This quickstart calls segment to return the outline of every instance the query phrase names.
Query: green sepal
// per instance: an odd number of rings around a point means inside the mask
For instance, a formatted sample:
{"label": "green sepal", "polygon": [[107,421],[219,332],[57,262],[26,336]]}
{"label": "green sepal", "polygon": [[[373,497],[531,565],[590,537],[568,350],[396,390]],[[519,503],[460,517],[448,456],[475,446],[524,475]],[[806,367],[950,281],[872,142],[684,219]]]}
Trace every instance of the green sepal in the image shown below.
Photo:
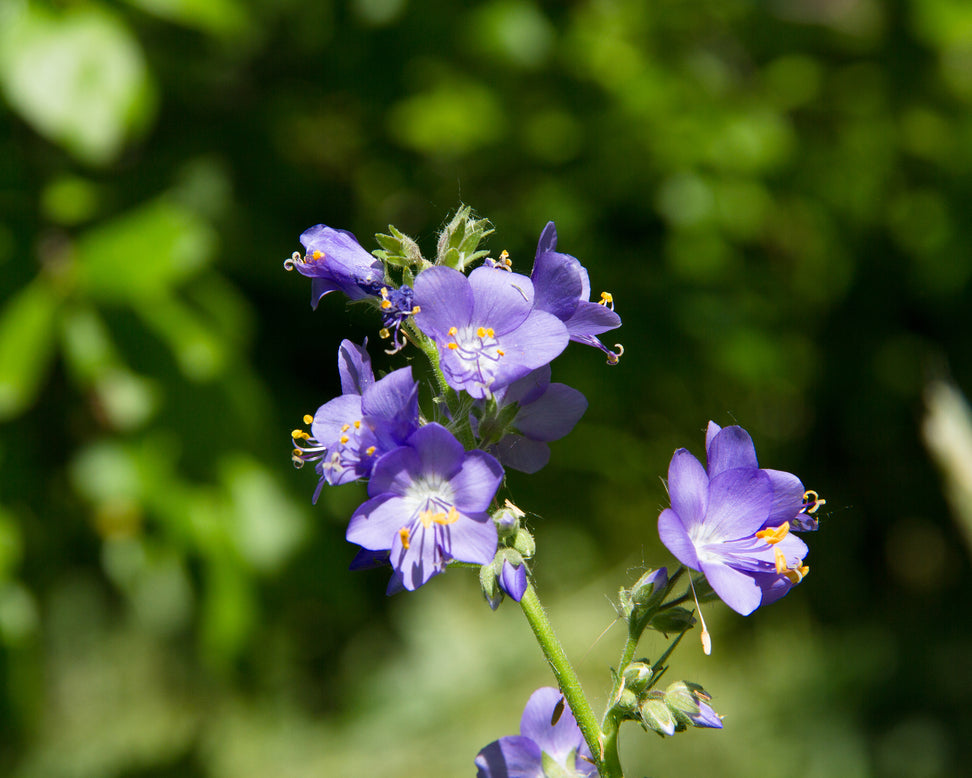
{"label": "green sepal", "polygon": [[[576,778],[577,774],[576,769],[565,767],[559,763],[546,752],[542,752],[542,767],[545,778]],[[566,761],[568,765],[576,765],[576,750],[572,750],[567,756]]]}
{"label": "green sepal", "polygon": [[520,526],[513,543],[513,548],[520,553],[523,558],[531,558],[534,556],[536,547],[534,538],[530,532],[524,528]]}
{"label": "green sepal", "polygon": [[648,623],[648,627],[664,634],[680,633],[694,626],[695,622],[693,612],[681,607],[676,607],[665,609],[655,614]]}
{"label": "green sepal", "polygon": [[406,268],[430,264],[425,261],[417,244],[413,239],[402,233],[393,225],[389,225],[390,235],[378,233],[374,236],[382,249],[371,252],[387,266]]}
{"label": "green sepal", "polygon": [[640,716],[643,726],[647,729],[654,731],[663,736],[674,734],[678,727],[678,723],[669,707],[657,693],[652,693],[642,704],[640,708]]}
{"label": "green sepal", "polygon": [[498,576],[502,568],[502,559],[498,554],[491,563],[481,565],[479,575],[481,588],[484,596],[491,609],[495,610],[504,599],[504,594],[498,583]]}
{"label": "green sepal", "polygon": [[482,240],[493,232],[487,219],[474,219],[470,206],[462,206],[456,213],[440,234],[437,249],[437,264],[448,266],[463,272],[473,263],[487,256],[489,252],[478,248]]}

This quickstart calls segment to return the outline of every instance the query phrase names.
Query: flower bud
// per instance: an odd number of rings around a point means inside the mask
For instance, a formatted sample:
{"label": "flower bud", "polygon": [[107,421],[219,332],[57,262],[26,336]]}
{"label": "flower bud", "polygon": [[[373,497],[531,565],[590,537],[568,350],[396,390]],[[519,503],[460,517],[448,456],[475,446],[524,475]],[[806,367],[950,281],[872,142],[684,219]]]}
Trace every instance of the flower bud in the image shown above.
{"label": "flower bud", "polygon": [[531,533],[521,526],[517,533],[514,541],[513,546],[520,554],[524,558],[533,558],[535,551],[535,542]]}
{"label": "flower bud", "polygon": [[654,694],[642,702],[639,713],[642,723],[646,728],[657,732],[661,735],[673,735],[676,730],[676,721],[667,704]]}
{"label": "flower bud", "polygon": [[481,588],[488,605],[492,610],[496,610],[503,599],[504,595],[498,580],[498,576],[503,564],[504,558],[499,555],[491,562],[480,567],[480,580]]}
{"label": "flower bud", "polygon": [[464,272],[469,265],[477,260],[487,256],[488,251],[477,249],[482,240],[493,232],[487,219],[474,219],[470,206],[463,206],[456,213],[450,222],[440,233],[437,249],[437,264],[448,266]]}
{"label": "flower bud", "polygon": [[520,528],[520,517],[525,514],[507,501],[507,505],[495,512],[491,517],[496,525],[500,540],[502,541],[508,538],[515,538]]}
{"label": "flower bud", "polygon": [[651,628],[664,634],[670,634],[679,633],[695,625],[695,619],[692,612],[684,608],[678,607],[673,608],[667,608],[654,615],[649,624]]}
{"label": "flower bud", "polygon": [[616,702],[613,707],[618,710],[622,711],[627,718],[640,718],[639,707],[640,702],[636,693],[626,688],[622,688]]}
{"label": "flower bud", "polygon": [[416,242],[393,226],[389,224],[389,235],[378,233],[375,237],[382,249],[372,252],[387,266],[400,267],[404,268],[427,266],[431,263],[425,261]]}
{"label": "flower bud", "polygon": [[625,688],[629,689],[635,693],[639,694],[646,689],[653,675],[651,667],[646,661],[635,661],[628,665],[623,672],[623,676]]}
{"label": "flower bud", "polygon": [[689,682],[679,681],[670,685],[665,691],[664,700],[681,726],[686,726],[722,728],[722,719],[711,707],[708,702],[711,698],[700,685]]}
{"label": "flower bud", "polygon": [[[518,602],[522,599],[528,584],[525,564],[521,560],[519,565],[512,564],[508,556],[503,562],[501,570],[498,579],[498,583],[501,589],[514,600]],[[519,555],[513,552],[507,556],[514,554],[518,557]]]}
{"label": "flower bud", "polygon": [[657,604],[661,597],[668,581],[667,568],[663,567],[655,570],[648,570],[643,574],[630,590],[632,603],[647,607]]}

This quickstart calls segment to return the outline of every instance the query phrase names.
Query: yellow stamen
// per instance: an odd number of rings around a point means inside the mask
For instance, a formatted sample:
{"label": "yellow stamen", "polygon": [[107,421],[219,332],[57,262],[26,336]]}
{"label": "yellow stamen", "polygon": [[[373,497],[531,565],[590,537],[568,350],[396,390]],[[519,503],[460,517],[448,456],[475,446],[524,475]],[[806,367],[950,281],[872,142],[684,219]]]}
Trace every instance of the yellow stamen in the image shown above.
{"label": "yellow stamen", "polygon": [[451,506],[448,513],[439,513],[434,516],[433,519],[436,523],[444,525],[454,523],[459,520],[459,515],[455,507]]}
{"label": "yellow stamen", "polygon": [[602,291],[600,297],[599,304],[603,305],[612,309],[613,311],[613,304],[614,302],[612,293]]}
{"label": "yellow stamen", "polygon": [[420,306],[416,305],[415,305],[412,310],[411,312],[413,315],[418,313],[422,311],[421,310]]}
{"label": "yellow stamen", "polygon": [[487,331],[486,329],[482,327],[478,327],[476,333],[478,338],[483,338],[487,335]]}
{"label": "yellow stamen", "polygon": [[785,522],[776,528],[770,528],[756,532],[756,537],[765,540],[768,544],[773,545],[780,542],[788,535],[790,526],[789,522]]}
{"label": "yellow stamen", "polygon": [[456,326],[451,326],[447,332],[448,335],[453,337],[457,335],[458,331]]}
{"label": "yellow stamen", "polygon": [[291,434],[292,439],[307,439],[310,437],[308,433],[304,431],[299,429],[294,429]]}
{"label": "yellow stamen", "polygon": [[388,299],[384,299],[380,304],[380,307],[384,310],[386,310],[392,307],[392,303]]}
{"label": "yellow stamen", "polygon": [[447,348],[451,349],[449,350],[454,350],[458,348],[458,344],[454,342],[447,344]]}
{"label": "yellow stamen", "polygon": [[322,251],[318,250],[314,250],[312,256],[312,260],[316,261],[322,259],[326,256]]}
{"label": "yellow stamen", "polygon": [[502,357],[503,355],[504,357],[505,353],[502,349],[497,349],[497,355]]}
{"label": "yellow stamen", "polygon": [[361,425],[361,422],[362,421],[358,420],[354,422],[353,425],[355,429],[360,429]]}
{"label": "yellow stamen", "polygon": [[504,262],[508,261],[510,256],[507,250],[505,249],[501,251],[499,257],[499,261]]}
{"label": "yellow stamen", "polygon": [[338,441],[342,444],[347,444],[349,441],[349,437],[345,435],[342,435]]}
{"label": "yellow stamen", "polygon": [[493,338],[495,337],[495,333],[493,329],[494,328],[487,328],[486,331],[486,335],[487,333],[488,337]]}
{"label": "yellow stamen", "polygon": [[314,419],[314,417],[308,414],[303,416],[303,422],[308,425],[312,423]]}
{"label": "yellow stamen", "polygon": [[806,509],[806,513],[811,514],[815,513],[819,508],[822,505],[826,504],[826,500],[819,497],[819,496],[814,490],[807,490],[803,496],[804,502],[809,504]]}
{"label": "yellow stamen", "polygon": [[390,338],[390,332],[387,328],[383,328],[379,330],[379,334],[381,338],[386,339]]}
{"label": "yellow stamen", "polygon": [[376,447],[375,446],[371,446],[366,449],[366,455],[371,456],[375,453],[376,449]]}
{"label": "yellow stamen", "polygon": [[408,550],[410,546],[410,532],[408,527],[402,527],[399,531],[399,536],[401,540],[404,549]]}

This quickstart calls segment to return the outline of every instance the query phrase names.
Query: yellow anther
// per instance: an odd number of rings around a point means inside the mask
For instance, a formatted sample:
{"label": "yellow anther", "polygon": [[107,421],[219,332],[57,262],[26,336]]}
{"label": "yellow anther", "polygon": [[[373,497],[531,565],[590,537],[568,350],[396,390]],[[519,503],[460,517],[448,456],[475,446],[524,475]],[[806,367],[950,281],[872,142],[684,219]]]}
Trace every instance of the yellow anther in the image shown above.
{"label": "yellow anther", "polygon": [[486,329],[482,327],[478,327],[476,333],[478,338],[483,338],[487,335],[487,331]]}
{"label": "yellow anther", "polygon": [[379,330],[379,334],[381,338],[386,339],[390,338],[390,332],[387,328],[383,328]]}
{"label": "yellow anther", "polygon": [[768,544],[773,545],[780,542],[788,535],[790,526],[789,522],[785,522],[778,527],[765,529],[757,532],[756,537],[765,540]]}
{"label": "yellow anther", "polygon": [[454,342],[452,342],[447,344],[447,348],[451,350],[455,350],[458,348],[458,344]]}
{"label": "yellow anther", "polygon": [[800,583],[806,576],[809,572],[809,566],[805,565],[799,565],[795,567],[790,567],[787,563],[785,556],[780,549],[776,548],[774,554],[775,564],[777,574],[784,575],[791,583],[796,584]]}
{"label": "yellow anther", "polygon": [[366,449],[366,455],[371,456],[375,453],[376,449],[376,446],[371,446]]}
{"label": "yellow anther", "polygon": [[360,429],[361,425],[361,422],[362,421],[358,420],[354,422],[353,425],[355,429]]}
{"label": "yellow anther", "polygon": [[458,331],[456,327],[452,325],[447,332],[448,335],[453,337],[457,335]]}
{"label": "yellow anther", "polygon": [[303,416],[303,421],[304,423],[309,425],[310,424],[314,421],[314,417],[308,414]]}
{"label": "yellow anther", "polygon": [[614,302],[612,293],[602,291],[600,297],[599,304],[603,305],[612,309],[613,311],[613,304]]}
{"label": "yellow anther", "polygon": [[451,506],[448,513],[438,513],[433,516],[433,522],[444,525],[450,524],[455,522],[459,519],[459,515],[455,507]]}
{"label": "yellow anther", "polygon": [[410,546],[410,532],[408,527],[402,527],[399,531],[399,536],[402,543],[404,549],[408,550]]}
{"label": "yellow anther", "polygon": [[346,432],[350,429],[350,425],[346,423],[341,428],[341,432]]}
{"label": "yellow anther", "polygon": [[487,336],[491,338],[495,338],[495,333],[493,329],[494,328],[487,328],[486,331]]}
{"label": "yellow anther", "polygon": [[415,305],[412,310],[411,312],[413,315],[418,313],[422,311],[421,310],[420,306],[416,305]]}
{"label": "yellow anther", "polygon": [[607,364],[612,365],[617,365],[624,352],[624,348],[622,344],[615,344],[615,352],[608,352],[607,360]]}
{"label": "yellow anther", "polygon": [[503,350],[499,349],[497,349],[497,355],[501,357],[505,355],[505,353]]}
{"label": "yellow anther", "polygon": [[501,251],[499,257],[499,261],[504,262],[504,263],[508,261],[510,256],[507,250],[505,249]]}
{"label": "yellow anther", "polygon": [[345,435],[342,435],[338,441],[342,444],[347,444],[349,441],[349,437]]}
{"label": "yellow anther", "polygon": [[380,303],[380,307],[384,310],[386,310],[392,307],[392,304],[390,300],[386,299],[385,299]]}
{"label": "yellow anther", "polygon": [[299,429],[294,429],[291,434],[292,439],[305,439],[310,436],[304,431]]}
{"label": "yellow anther", "polygon": [[296,461],[300,461],[303,465],[303,461],[302,457],[303,453],[300,449],[296,448],[292,452],[292,456]]}
{"label": "yellow anther", "polygon": [[314,250],[312,256],[312,260],[317,261],[322,259],[326,256],[322,251],[318,250]]}
{"label": "yellow anther", "polygon": [[803,497],[805,503],[807,503],[806,509],[806,513],[811,514],[815,513],[819,508],[822,505],[826,504],[826,500],[819,497],[819,496],[814,490],[807,490]]}

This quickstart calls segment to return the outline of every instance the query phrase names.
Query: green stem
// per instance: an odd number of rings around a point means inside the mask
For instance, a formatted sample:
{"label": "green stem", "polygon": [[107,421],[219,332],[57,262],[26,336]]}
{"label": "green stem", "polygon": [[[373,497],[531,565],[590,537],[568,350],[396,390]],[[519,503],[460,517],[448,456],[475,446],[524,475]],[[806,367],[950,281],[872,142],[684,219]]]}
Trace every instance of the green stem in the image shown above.
{"label": "green stem", "polygon": [[590,749],[601,778],[623,778],[619,765],[607,766],[602,755],[603,736],[593,711],[583,691],[580,681],[559,641],[531,582],[521,598],[520,605],[535,635],[547,661]]}
{"label": "green stem", "polygon": [[621,777],[622,773],[619,750],[619,737],[620,725],[623,720],[623,715],[615,708],[624,683],[624,671],[633,660],[640,636],[630,629],[618,667],[616,677],[602,722],[602,727],[604,740],[603,757],[606,772],[601,774],[617,775]]}

